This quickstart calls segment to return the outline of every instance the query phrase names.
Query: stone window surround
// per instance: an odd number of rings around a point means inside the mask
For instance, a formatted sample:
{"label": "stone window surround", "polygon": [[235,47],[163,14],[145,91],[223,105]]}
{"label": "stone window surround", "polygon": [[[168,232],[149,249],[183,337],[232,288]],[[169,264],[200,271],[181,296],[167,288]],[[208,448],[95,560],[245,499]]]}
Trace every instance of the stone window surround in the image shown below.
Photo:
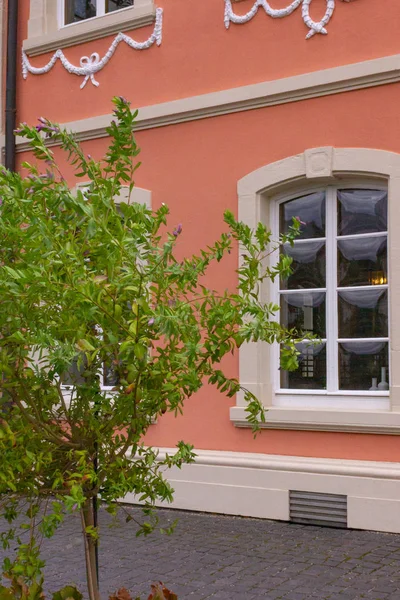
{"label": "stone window surround", "polygon": [[75,45],[125,31],[152,24],[155,19],[155,0],[135,0],[134,6],[126,8],[101,16],[64,26],[60,26],[61,2],[64,0],[30,0],[30,15],[28,23],[28,37],[23,43],[23,48],[28,56],[33,56]]}
{"label": "stone window surround", "polygon": [[[390,349],[391,373],[390,410],[371,410],[323,408],[285,408],[272,405],[274,397],[271,374],[271,353],[268,345],[260,342],[244,345],[239,352],[239,376],[241,384],[255,394],[267,409],[265,428],[290,429],[400,434],[400,305],[395,301],[400,288],[400,242],[396,242],[396,231],[400,231],[400,211],[395,211],[396,198],[400,198],[400,154],[377,149],[320,147],[306,150],[302,153],[262,167],[242,178],[238,183],[238,218],[254,228],[259,220],[269,225],[271,200],[278,194],[293,191],[296,187],[313,184],[338,184],[341,180],[350,178],[365,179],[370,178],[376,182],[386,182],[388,186],[389,214],[389,266],[391,278],[390,312],[391,316]],[[238,427],[247,427],[244,394],[238,394],[236,406],[232,407],[230,413],[231,421]]]}

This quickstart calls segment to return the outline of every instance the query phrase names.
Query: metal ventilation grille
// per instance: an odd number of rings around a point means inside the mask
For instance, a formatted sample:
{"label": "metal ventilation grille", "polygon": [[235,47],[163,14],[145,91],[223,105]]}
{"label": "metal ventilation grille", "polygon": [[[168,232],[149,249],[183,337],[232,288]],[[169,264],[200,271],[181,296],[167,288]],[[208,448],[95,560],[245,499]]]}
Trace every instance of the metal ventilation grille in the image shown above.
{"label": "metal ventilation grille", "polygon": [[347,528],[347,496],[342,495],[328,494],[299,491],[290,491],[290,521],[295,523]]}

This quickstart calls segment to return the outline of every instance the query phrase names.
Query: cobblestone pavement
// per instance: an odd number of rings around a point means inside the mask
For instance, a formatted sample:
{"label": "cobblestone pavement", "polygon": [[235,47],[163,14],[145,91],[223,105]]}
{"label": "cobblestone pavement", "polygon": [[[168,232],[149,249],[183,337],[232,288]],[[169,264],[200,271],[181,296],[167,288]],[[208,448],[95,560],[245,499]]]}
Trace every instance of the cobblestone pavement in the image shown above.
{"label": "cobblestone pavement", "polygon": [[[166,510],[159,511],[161,524],[179,519],[175,533],[171,537],[156,533],[146,538],[136,538],[131,523],[108,526],[111,518],[101,510],[102,541],[100,549],[102,594],[105,599],[108,592],[124,586],[144,600],[148,597],[150,583],[160,579],[183,600],[223,599],[228,600],[280,599],[289,600],[323,599],[336,600],[400,600],[400,535],[305,526],[261,520]],[[67,583],[75,583],[84,591],[85,569],[80,536],[80,520],[72,515],[52,540],[45,542],[44,555],[47,562],[46,573],[47,588],[54,591]],[[130,509],[134,515],[137,509]]]}

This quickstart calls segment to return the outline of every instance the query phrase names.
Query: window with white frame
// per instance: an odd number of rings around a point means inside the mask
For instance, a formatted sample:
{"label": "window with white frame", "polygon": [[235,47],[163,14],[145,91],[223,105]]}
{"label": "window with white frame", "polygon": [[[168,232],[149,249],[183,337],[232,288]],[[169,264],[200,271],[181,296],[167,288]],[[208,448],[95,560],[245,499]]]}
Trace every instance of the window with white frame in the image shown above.
{"label": "window with white frame", "polygon": [[299,367],[294,373],[281,370],[276,387],[278,393],[301,394],[340,394],[387,395],[389,388],[389,363],[387,189],[373,186],[351,185],[333,186],[278,200],[273,207],[276,230],[286,234],[294,216],[302,221],[300,234],[292,246],[284,244],[282,251],[293,259],[291,275],[277,284],[276,299],[280,306],[280,320],[285,326],[314,335],[318,340],[313,343],[305,342],[298,345]]}
{"label": "window with white frame", "polygon": [[[84,361],[80,362],[76,358],[66,373],[64,373],[61,379],[63,388],[68,389],[73,388],[79,385],[83,385],[86,381],[84,373],[85,373],[85,366]],[[117,366],[114,361],[110,358],[110,360],[104,363],[98,373],[101,389],[104,391],[111,390],[119,384],[120,377],[119,376]]]}
{"label": "window with white frame", "polygon": [[[111,391],[119,384],[120,378],[118,370],[118,363],[111,355],[108,360],[104,362],[99,370],[98,375],[102,391]],[[152,206],[151,192],[142,188],[134,187],[129,198],[129,186],[122,185],[118,195],[113,198],[117,205],[123,202],[133,202],[143,204],[150,210]],[[68,370],[62,377],[62,385],[64,389],[68,390],[78,385],[82,385],[85,381],[85,364],[83,359],[79,361],[77,357]],[[84,196],[90,186],[90,182],[86,181],[80,181],[73,190],[82,192]],[[102,336],[102,329],[95,324],[94,325],[100,340]]]}
{"label": "window with white frame", "polygon": [[63,9],[64,13],[63,24],[66,25],[98,16],[101,16],[115,11],[133,6],[135,0],[63,0]]}

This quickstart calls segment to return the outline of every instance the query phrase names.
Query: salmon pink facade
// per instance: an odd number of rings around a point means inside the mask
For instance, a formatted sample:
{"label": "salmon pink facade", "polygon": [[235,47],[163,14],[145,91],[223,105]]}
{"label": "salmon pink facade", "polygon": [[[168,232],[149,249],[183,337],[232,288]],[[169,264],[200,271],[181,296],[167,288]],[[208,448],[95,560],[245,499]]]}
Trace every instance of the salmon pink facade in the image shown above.
{"label": "salmon pink facade", "polygon": [[[166,415],[153,425],[146,441],[164,452],[182,439],[195,445],[197,462],[169,475],[175,493],[175,507],[286,520],[345,522],[349,527],[400,532],[400,307],[397,295],[400,291],[400,72],[399,1],[277,0],[221,0],[165,0],[103,1],[25,0],[19,6],[19,50],[23,57],[17,85],[17,120],[34,123],[41,114],[74,130],[86,153],[99,158],[108,144],[105,129],[111,120],[111,97],[123,95],[138,109],[137,134],[142,164],[136,175],[137,195],[156,208],[163,202],[170,206],[172,223],[183,223],[179,241],[182,257],[214,241],[223,229],[223,211],[229,209],[251,226],[262,220],[278,235],[294,215],[305,223],[293,249],[282,249],[293,258],[294,272],[289,280],[266,287],[261,294],[281,305],[280,317],[287,325],[308,330],[319,338],[319,345],[299,347],[300,367],[295,373],[279,372],[279,349],[255,344],[244,348],[223,366],[261,399],[268,410],[262,433],[255,440],[246,422],[243,398],[228,399],[206,386],[186,404],[184,417]],[[234,289],[239,256],[233,255],[209,276],[210,286]],[[17,141],[17,163],[31,159],[24,141]],[[74,173],[65,166],[65,175],[72,188],[77,184]],[[303,497],[300,513],[295,500]]]}

